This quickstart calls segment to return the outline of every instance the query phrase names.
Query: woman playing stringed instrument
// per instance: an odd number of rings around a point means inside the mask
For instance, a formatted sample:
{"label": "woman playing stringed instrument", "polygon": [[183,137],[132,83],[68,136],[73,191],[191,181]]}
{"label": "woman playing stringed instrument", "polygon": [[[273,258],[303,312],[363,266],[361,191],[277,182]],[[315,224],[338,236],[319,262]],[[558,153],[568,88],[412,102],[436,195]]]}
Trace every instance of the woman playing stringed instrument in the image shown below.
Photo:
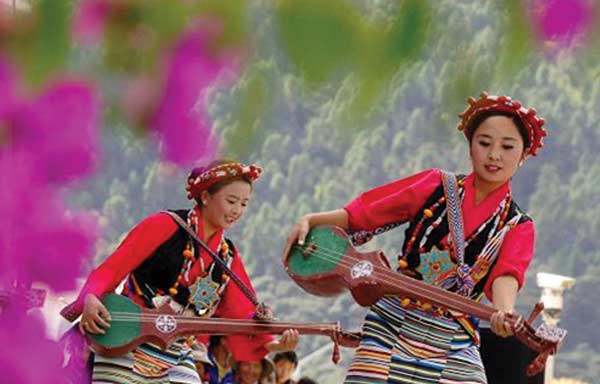
{"label": "woman playing stringed instrument", "polygon": [[[545,135],[544,120],[536,116],[536,112],[505,96],[496,97],[483,93],[478,100],[471,99],[458,127],[468,140],[473,172],[467,176],[455,176],[436,169],[428,170],[374,189],[362,194],[342,209],[305,215],[299,220],[290,234],[286,251],[303,244],[310,229],[320,225],[334,225],[347,230],[354,244],[363,244],[372,236],[408,222],[401,254],[398,259],[398,272],[478,301],[485,295],[490,299],[497,310],[491,317],[491,330],[504,338],[513,333],[506,314],[513,312],[517,294],[534,251],[534,226],[532,220],[517,206],[512,197],[510,180],[528,156],[535,155]],[[346,383],[486,383],[486,377],[478,348],[477,318],[434,306],[429,303],[404,297],[389,296],[381,299],[371,306],[363,325],[363,336],[347,375]],[[457,212],[452,212],[453,205],[448,203],[448,185],[455,185],[455,198],[459,203]],[[372,273],[356,269],[356,277]],[[456,218],[449,224],[449,216]],[[452,225],[461,219],[461,225]]]}
{"label": "woman playing stringed instrument", "polygon": [[[86,333],[103,334],[113,319],[99,298],[113,291],[120,281],[126,277],[123,293],[142,307],[155,308],[168,303],[177,313],[195,317],[214,317],[238,319],[271,318],[268,308],[256,306],[255,294],[237,249],[231,241],[224,236],[224,231],[238,221],[244,213],[251,197],[252,183],[260,177],[262,169],[257,166],[223,160],[214,162],[206,168],[194,168],[187,180],[188,197],[197,203],[192,209],[158,213],[145,219],[131,231],[116,251],[90,275],[75,304],[62,313],[66,318],[74,318],[81,312],[80,329]],[[145,343],[132,352],[118,358],[95,356],[92,380],[105,383],[154,382],[200,383],[190,352],[183,343],[176,342],[165,351]],[[298,331],[289,328],[276,341],[271,335],[230,335],[225,338],[235,361],[260,361],[268,352],[294,350],[298,341]],[[193,233],[210,249],[208,250],[192,237]],[[185,226],[192,229],[192,235],[186,231]]]}

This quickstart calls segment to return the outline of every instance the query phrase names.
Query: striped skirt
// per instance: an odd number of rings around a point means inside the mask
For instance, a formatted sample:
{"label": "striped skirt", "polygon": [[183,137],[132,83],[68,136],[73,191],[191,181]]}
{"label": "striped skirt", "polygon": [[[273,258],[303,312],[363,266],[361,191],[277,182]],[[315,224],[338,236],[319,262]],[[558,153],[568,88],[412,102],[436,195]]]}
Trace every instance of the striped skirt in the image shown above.
{"label": "striped skirt", "polygon": [[95,355],[94,360],[92,378],[92,383],[97,384],[106,383],[129,384],[201,384],[202,382],[198,375],[189,349],[183,349],[181,344],[174,343],[165,351],[148,344],[143,344],[131,352],[119,357],[111,358]]}
{"label": "striped skirt", "polygon": [[345,380],[346,384],[384,383],[388,384],[459,383],[486,384],[486,378],[478,348],[471,338],[455,320],[446,316],[435,317],[430,314],[417,309],[404,309],[396,297],[380,299],[369,311],[363,325],[363,336]]}

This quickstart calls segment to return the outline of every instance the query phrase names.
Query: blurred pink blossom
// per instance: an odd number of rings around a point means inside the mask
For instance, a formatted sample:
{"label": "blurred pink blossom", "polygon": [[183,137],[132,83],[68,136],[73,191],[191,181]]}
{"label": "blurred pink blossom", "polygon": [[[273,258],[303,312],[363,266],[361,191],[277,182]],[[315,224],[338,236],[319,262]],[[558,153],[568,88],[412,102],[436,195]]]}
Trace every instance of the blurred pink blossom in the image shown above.
{"label": "blurred pink blossom", "polygon": [[585,37],[589,31],[592,23],[594,10],[593,5],[589,0],[537,0],[534,4],[533,15],[536,28],[539,36],[542,41],[553,41],[558,43],[562,46],[568,45]]}
{"label": "blurred pink blossom", "polygon": [[96,43],[102,39],[111,8],[111,0],[82,0],[79,4],[79,6],[73,19],[73,34],[75,39],[83,43]]}
{"label": "blurred pink blossom", "polygon": [[184,33],[175,46],[174,52],[168,61],[164,90],[159,99],[158,107],[152,121],[152,129],[161,141],[161,151],[164,159],[181,166],[188,166],[201,158],[211,157],[214,153],[216,146],[215,140],[212,134],[212,124],[204,105],[204,98],[206,90],[218,79],[219,75],[232,70],[235,65],[233,60],[225,55],[219,55],[213,51],[211,45],[218,34],[218,26],[203,24]]}
{"label": "blurred pink blossom", "polygon": [[31,102],[13,91],[18,88],[17,75],[5,60],[0,58],[0,78],[14,90],[3,88],[3,97],[0,101],[0,125],[4,139],[0,147],[0,173],[5,181],[3,185],[3,198],[0,202],[0,286],[10,286],[17,275],[22,284],[37,281],[43,282],[58,291],[74,288],[75,278],[79,276],[82,262],[92,254],[96,233],[95,220],[87,214],[70,212],[64,204],[60,189],[65,182],[89,175],[100,156],[99,122],[98,118],[99,104],[92,88],[80,82],[66,81],[49,88]]}
{"label": "blurred pink blossom", "polygon": [[[82,262],[92,255],[97,233],[96,219],[87,212],[71,212],[64,203],[61,188],[69,181],[89,175],[100,157],[99,122],[99,102],[92,87],[82,82],[71,80],[59,82],[43,91],[40,95],[31,99],[21,94],[18,73],[10,67],[8,61],[0,57],[0,138],[0,174],[3,181],[0,203],[0,289],[5,290],[15,286],[27,288],[32,282],[42,282],[56,292],[75,289],[75,278],[80,277]],[[0,377],[7,383],[61,383],[67,380],[62,364],[62,352],[56,343],[46,339],[45,327],[41,318],[26,314],[18,298],[0,306],[0,344],[6,346],[0,357]]]}
{"label": "blurred pink blossom", "polygon": [[45,327],[42,319],[36,316],[28,315],[23,311],[9,306],[0,315],[0,343],[3,347],[0,351],[0,373],[3,383],[22,384],[66,383],[67,379],[62,368],[62,354],[57,343],[47,339],[45,333]]}
{"label": "blurred pink blossom", "polygon": [[78,212],[69,212],[58,189],[52,185],[45,183],[40,171],[36,168],[37,160],[34,155],[24,150],[4,150],[0,154],[0,175],[9,182],[3,185],[3,198],[0,202],[0,280],[1,286],[7,286],[18,276],[21,282],[27,284],[34,281],[43,282],[57,292],[75,289],[75,279],[81,275],[82,262],[87,260],[93,253],[93,248],[97,234],[96,218],[89,214]]}
{"label": "blurred pink blossom", "polygon": [[13,118],[12,144],[14,148],[22,148],[28,152],[35,153],[37,178],[45,178],[50,182],[63,182],[90,175],[95,169],[100,160],[101,148],[99,125],[99,102],[92,88],[83,82],[74,80],[66,80],[49,88],[33,101],[25,103],[17,110]]}

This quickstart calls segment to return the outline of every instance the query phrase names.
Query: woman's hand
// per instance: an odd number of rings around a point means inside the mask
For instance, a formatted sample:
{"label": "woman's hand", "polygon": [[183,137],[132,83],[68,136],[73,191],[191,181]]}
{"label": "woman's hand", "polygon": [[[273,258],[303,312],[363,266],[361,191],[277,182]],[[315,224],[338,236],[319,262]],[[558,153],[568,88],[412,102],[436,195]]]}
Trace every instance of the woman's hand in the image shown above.
{"label": "woman's hand", "polygon": [[297,346],[299,339],[299,332],[294,329],[285,330],[278,340],[271,341],[266,344],[265,347],[269,352],[282,352],[295,350]]}
{"label": "woman's hand", "polygon": [[283,257],[284,261],[286,260],[292,247],[297,244],[302,246],[311,227],[310,222],[310,215],[306,215],[302,216],[294,226],[288,237]]}
{"label": "woman's hand", "polygon": [[84,306],[80,321],[79,328],[82,333],[101,334],[105,334],[105,330],[110,326],[111,317],[108,311],[101,301],[93,294],[87,294],[85,297]]}
{"label": "woman's hand", "polygon": [[492,332],[501,337],[505,338],[514,334],[510,325],[506,319],[506,314],[514,314],[514,311],[510,310],[511,311],[505,311],[500,310],[496,312],[491,316],[490,324]]}
{"label": "woman's hand", "polygon": [[492,332],[501,337],[506,337],[514,335],[512,329],[506,319],[506,314],[514,314],[514,310],[513,310],[518,290],[518,283],[515,277],[508,275],[503,275],[495,279],[492,284],[493,303],[494,307],[497,311],[491,316],[490,323]]}
{"label": "woman's hand", "polygon": [[286,247],[284,251],[283,258],[284,263],[287,259],[291,249],[295,244],[303,245],[307,235],[311,228],[320,225],[330,225],[340,227],[345,230],[348,229],[348,214],[345,209],[337,209],[335,210],[309,214],[301,217],[294,226],[289,236],[288,237]]}
{"label": "woman's hand", "polygon": [[267,305],[263,302],[258,305],[255,312],[254,317],[255,320],[266,321],[271,321],[275,320],[273,309],[271,307]]}

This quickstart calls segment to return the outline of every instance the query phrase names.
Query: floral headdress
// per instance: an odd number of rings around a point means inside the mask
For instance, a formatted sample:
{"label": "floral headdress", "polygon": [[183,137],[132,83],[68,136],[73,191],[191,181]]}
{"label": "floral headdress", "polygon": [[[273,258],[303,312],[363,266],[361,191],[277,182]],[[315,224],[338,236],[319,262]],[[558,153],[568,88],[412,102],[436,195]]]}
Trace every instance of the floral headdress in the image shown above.
{"label": "floral headdress", "polygon": [[543,147],[543,138],[547,136],[547,132],[543,127],[545,120],[537,115],[537,111],[533,108],[524,108],[519,101],[513,100],[507,96],[497,96],[489,95],[484,91],[477,100],[472,97],[468,99],[468,107],[459,116],[461,120],[457,126],[458,130],[463,131],[466,137],[470,140],[475,128],[473,124],[482,113],[495,112],[500,112],[509,114],[519,118],[525,128],[529,141],[529,145],[525,150],[526,156],[535,156],[539,148]]}
{"label": "floral headdress", "polygon": [[263,172],[262,168],[254,164],[250,165],[239,163],[222,164],[209,168],[198,167],[193,169],[187,180],[186,190],[188,199],[197,199],[202,191],[221,181],[232,178],[241,176],[246,178],[251,181],[257,180]]}

